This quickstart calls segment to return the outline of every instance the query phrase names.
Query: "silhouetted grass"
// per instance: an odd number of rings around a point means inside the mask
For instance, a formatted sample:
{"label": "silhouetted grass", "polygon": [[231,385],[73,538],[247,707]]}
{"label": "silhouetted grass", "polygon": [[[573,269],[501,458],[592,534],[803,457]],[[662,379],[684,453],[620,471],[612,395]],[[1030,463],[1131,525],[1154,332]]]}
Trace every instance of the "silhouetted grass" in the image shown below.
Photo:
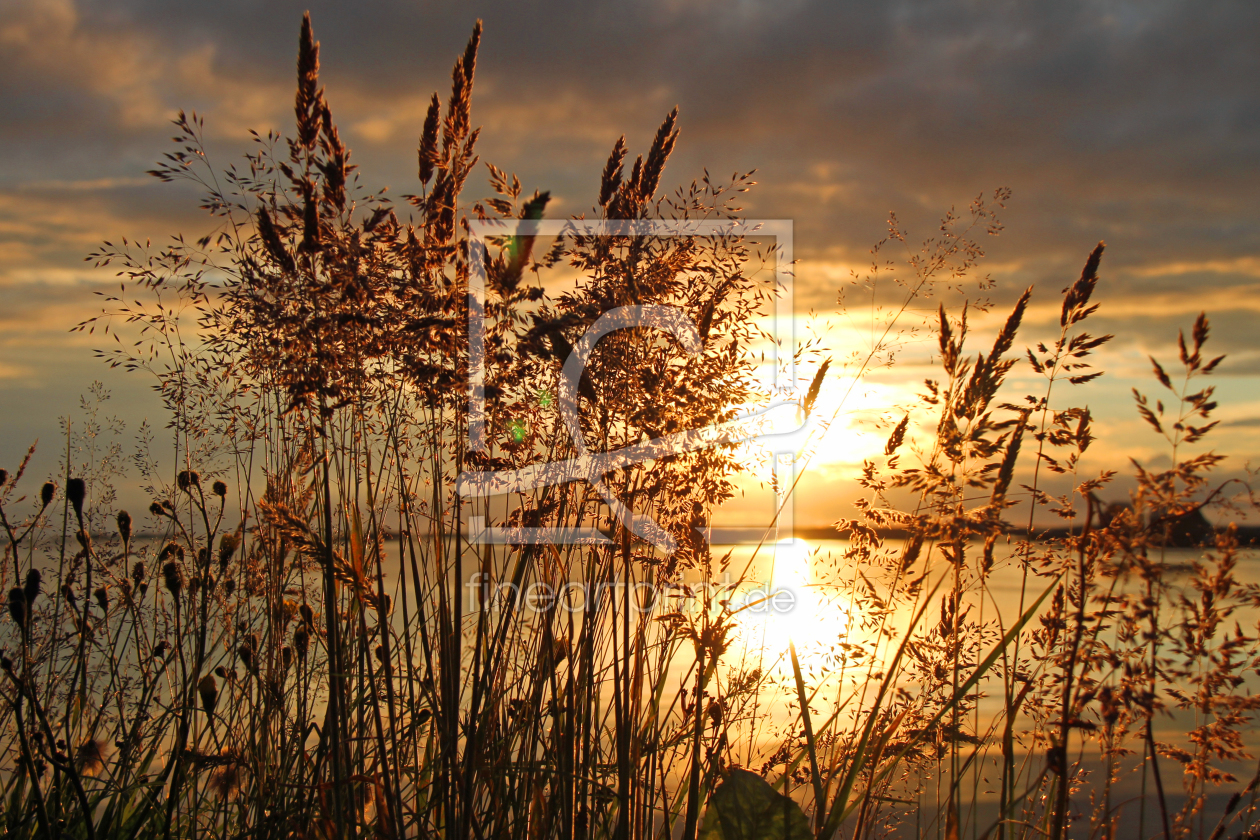
{"label": "silhouetted grass", "polygon": [[[830,585],[850,618],[822,655],[759,649],[731,592],[701,588],[735,565],[700,536],[736,488],[737,450],[729,443],[610,471],[601,488],[624,507],[657,521],[679,547],[665,554],[622,528],[601,489],[580,481],[488,498],[459,494],[460,473],[558,461],[728,421],[763,397],[752,376],[766,289],[754,278],[767,253],[743,237],[561,237],[543,254],[516,223],[541,218],[549,199],[491,165],[492,200],[460,203],[477,160],[470,104],[481,24],[455,65],[447,102],[435,95],[419,136],[417,192],[398,207],[361,187],[319,84],[318,48],[306,19],[300,40],[295,136],[262,135],[245,164],[219,173],[207,163],[198,117],[179,115],[176,148],[153,174],[201,183],[217,229],[197,242],[107,244],[92,260],[118,269],[125,291],[82,326],[128,337],[103,356],[113,364],[151,373],[170,416],[170,448],[155,456],[147,427],[134,465],[153,504],[145,516],[116,511],[112,487],[125,467],[94,397],[81,427],[67,426],[63,475],[27,498],[25,466],[0,476],[9,618],[0,626],[3,817],[7,837],[77,837],[798,837],[1217,837],[1251,834],[1257,781],[1232,778],[1257,707],[1246,680],[1260,664],[1254,618],[1260,592],[1235,577],[1241,552],[1227,529],[1174,587],[1163,552],[1202,507],[1240,498],[1210,483],[1219,456],[1194,449],[1214,425],[1206,317],[1182,340],[1176,379],[1152,359],[1163,398],[1137,397],[1140,415],[1167,441],[1173,467],[1160,473],[1137,467],[1132,506],[1104,508],[1096,495],[1114,476],[1080,474],[1092,417],[1062,395],[1097,376],[1087,359],[1111,337],[1085,333],[1104,246],[1063,293],[1059,335],[1021,354],[1015,349],[1031,288],[982,352],[969,349],[968,308],[949,309],[983,254],[973,234],[997,234],[1005,190],[943,220],[939,235],[913,251],[894,216],[861,292],[893,303],[871,310],[870,346],[814,370],[803,409],[840,411],[855,383],[923,329],[934,333],[941,372],[861,472],[858,514],[836,522],[849,547]],[[591,213],[602,219],[736,219],[749,175],[657,195],[679,129],[672,111],[644,155],[630,164],[624,137],[614,145]],[[556,405],[563,365],[585,330],[612,307],[649,303],[676,306],[695,324],[704,349],[694,356],[648,327],[616,331],[598,344],[578,388],[581,442],[571,440]],[[462,234],[466,217],[504,222],[486,260],[486,452],[467,440],[469,259],[481,259]],[[499,546],[470,540],[471,517],[507,527],[602,528],[608,543]],[[570,610],[555,599],[524,603],[525,585],[599,593]],[[1046,380],[1043,393],[1010,398],[1006,376],[1024,362]],[[543,291],[541,270],[565,264],[582,278],[563,295]],[[1177,742],[1161,742],[1154,725],[1173,709],[1193,723]],[[990,589],[1002,570],[1023,580],[1017,604]],[[1066,520],[1066,536],[1038,542],[1047,515]],[[1219,823],[1206,817],[1216,792],[1230,792]],[[922,326],[913,318],[931,299],[938,312]]]}

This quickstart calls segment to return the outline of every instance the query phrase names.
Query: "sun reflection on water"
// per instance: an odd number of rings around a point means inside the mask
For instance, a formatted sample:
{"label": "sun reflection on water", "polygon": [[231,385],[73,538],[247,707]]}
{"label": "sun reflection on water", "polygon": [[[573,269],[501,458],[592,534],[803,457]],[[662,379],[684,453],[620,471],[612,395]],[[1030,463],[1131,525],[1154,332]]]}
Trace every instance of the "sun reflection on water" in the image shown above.
{"label": "sun reflection on water", "polygon": [[758,648],[772,656],[784,653],[793,641],[800,656],[820,653],[829,648],[844,636],[848,623],[848,614],[833,598],[828,587],[821,585],[815,578],[812,568],[813,553],[808,543],[800,539],[783,539],[772,545],[769,580],[743,589],[732,603],[737,610],[736,638],[750,651]]}

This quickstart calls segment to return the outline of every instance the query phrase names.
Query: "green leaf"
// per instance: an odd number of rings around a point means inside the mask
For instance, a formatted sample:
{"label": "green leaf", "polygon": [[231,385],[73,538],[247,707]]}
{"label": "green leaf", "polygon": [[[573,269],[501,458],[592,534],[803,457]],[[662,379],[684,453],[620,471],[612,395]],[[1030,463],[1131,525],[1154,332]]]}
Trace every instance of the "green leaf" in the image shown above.
{"label": "green leaf", "polygon": [[801,715],[804,726],[810,764],[812,782],[815,794],[815,800],[819,809],[825,804],[826,798],[818,766],[815,737],[812,725],[808,703],[810,698],[807,696],[794,642],[789,641],[789,647],[799,699]]}
{"label": "green leaf", "polygon": [[791,798],[779,793],[757,774],[741,769],[731,769],[725,774],[725,778],[711,797],[698,836],[698,840],[809,840],[812,836],[808,821],[803,811]]}

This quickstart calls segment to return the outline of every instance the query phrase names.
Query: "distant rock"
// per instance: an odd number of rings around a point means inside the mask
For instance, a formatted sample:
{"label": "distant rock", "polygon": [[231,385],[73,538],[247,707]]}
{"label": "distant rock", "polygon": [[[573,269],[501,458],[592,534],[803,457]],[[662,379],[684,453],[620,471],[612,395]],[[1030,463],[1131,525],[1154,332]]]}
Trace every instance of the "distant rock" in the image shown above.
{"label": "distant rock", "polygon": [[1156,511],[1151,514],[1150,521],[1151,536],[1154,544],[1162,544],[1168,547],[1199,547],[1214,542],[1215,530],[1203,514],[1200,508],[1196,507],[1184,513],[1173,513],[1162,511]]}

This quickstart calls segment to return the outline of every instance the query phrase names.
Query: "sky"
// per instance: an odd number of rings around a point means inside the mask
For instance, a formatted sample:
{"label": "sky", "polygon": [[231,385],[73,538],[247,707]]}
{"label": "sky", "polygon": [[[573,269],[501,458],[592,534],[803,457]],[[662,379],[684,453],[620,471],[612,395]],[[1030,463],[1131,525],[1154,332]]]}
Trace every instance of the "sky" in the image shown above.
{"label": "sky", "polygon": [[[414,187],[415,142],[431,92],[447,95],[450,67],[478,17],[485,23],[473,105],[482,158],[518,175],[526,188],[552,191],[551,216],[583,212],[597,195],[600,170],[616,138],[625,133],[632,155],[645,151],[666,112],[679,107],[681,138],[662,181],[672,187],[702,175],[758,170],[744,206],[749,217],[793,220],[798,310],[835,311],[837,290],[851,269],[864,267],[893,210],[915,239],[931,235],[942,212],[998,187],[1010,187],[1002,235],[983,244],[999,310],[1030,284],[1037,287],[1024,333],[1029,343],[1057,334],[1058,299],[1098,240],[1107,242],[1091,330],[1118,335],[1097,359],[1107,375],[1074,393],[1096,416],[1097,468],[1122,467],[1127,456],[1156,467],[1167,464],[1167,448],[1141,426],[1129,389],[1155,390],[1147,354],[1175,362],[1175,335],[1205,309],[1214,328],[1208,352],[1229,354],[1215,378],[1221,405],[1213,445],[1231,456],[1224,471],[1236,475],[1260,449],[1260,105],[1260,5],[1246,2],[747,2],[430,3],[144,2],[137,0],[7,0],[0,9],[0,461],[11,468],[37,437],[41,471],[53,471],[59,417],[76,415],[80,396],[98,378],[113,394],[108,408],[130,424],[162,420],[144,378],[109,369],[91,357],[101,338],[67,331],[99,309],[94,292],[116,288],[112,276],[83,259],[104,240],[199,236],[211,227],[188,186],[162,184],[144,174],[170,147],[171,120],[181,108],[200,114],[217,165],[233,163],[248,149],[248,130],[290,129],[296,34],[308,7],[321,45],[321,81],[365,182],[403,195]],[[796,521],[818,525],[842,516],[855,459],[884,440],[856,417],[844,419],[809,473]],[[862,392],[908,399],[925,374],[928,350],[908,348],[903,365]]]}

